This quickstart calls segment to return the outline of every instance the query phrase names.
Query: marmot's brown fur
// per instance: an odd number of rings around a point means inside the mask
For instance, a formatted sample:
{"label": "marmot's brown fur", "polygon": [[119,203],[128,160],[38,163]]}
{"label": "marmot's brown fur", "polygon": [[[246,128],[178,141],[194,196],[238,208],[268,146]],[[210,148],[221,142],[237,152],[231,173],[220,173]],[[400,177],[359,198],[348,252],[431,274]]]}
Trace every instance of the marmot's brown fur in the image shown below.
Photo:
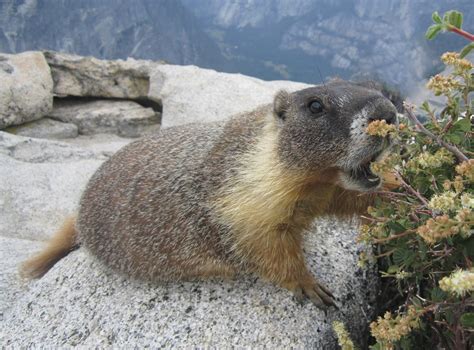
{"label": "marmot's brown fur", "polygon": [[375,160],[387,146],[388,140],[366,134],[365,129],[371,120],[384,119],[389,123],[396,123],[396,110],[392,103],[377,90],[354,83],[338,81],[321,86],[316,86],[293,93],[279,92],[272,104],[222,122],[194,124],[162,130],[158,135],[141,139],[126,146],[103,164],[91,179],[82,197],[77,218],[69,220],[53,239],[45,252],[24,263],[24,274],[34,277],[42,276],[54,263],[80,244],[108,266],[133,277],[155,280],[189,279],[210,276],[231,276],[241,272],[252,272],[292,291],[300,298],[306,296],[318,306],[333,305],[333,295],[307,270],[302,248],[302,237],[315,217],[326,215],[348,216],[365,211],[372,191],[380,186],[380,179],[370,171],[370,162]]}

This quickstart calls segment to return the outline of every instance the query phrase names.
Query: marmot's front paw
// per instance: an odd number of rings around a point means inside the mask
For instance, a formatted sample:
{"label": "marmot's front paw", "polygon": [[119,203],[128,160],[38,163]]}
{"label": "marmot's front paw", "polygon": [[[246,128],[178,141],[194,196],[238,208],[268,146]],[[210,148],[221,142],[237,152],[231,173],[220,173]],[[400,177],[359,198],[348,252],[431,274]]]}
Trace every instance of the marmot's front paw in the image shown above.
{"label": "marmot's front paw", "polygon": [[313,277],[310,280],[299,282],[292,290],[296,298],[300,302],[304,302],[305,297],[309,298],[314,305],[321,309],[326,309],[330,306],[333,306],[337,308],[337,306],[334,301],[334,297],[332,293],[322,284],[318,282]]}

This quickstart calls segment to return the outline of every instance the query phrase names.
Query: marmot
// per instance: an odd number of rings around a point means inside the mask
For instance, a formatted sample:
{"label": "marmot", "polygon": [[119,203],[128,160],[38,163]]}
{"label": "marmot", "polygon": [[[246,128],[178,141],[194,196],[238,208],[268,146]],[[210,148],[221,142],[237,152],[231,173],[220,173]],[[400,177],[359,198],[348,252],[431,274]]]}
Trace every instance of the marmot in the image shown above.
{"label": "marmot", "polygon": [[299,300],[306,296],[319,307],[334,305],[332,293],[313,277],[306,266],[302,248],[302,236],[315,217],[325,215],[348,216],[366,210],[372,192],[381,186],[381,179],[370,171],[370,163],[377,159],[388,145],[388,139],[369,135],[364,131],[371,120],[384,120],[388,123],[397,123],[397,109],[381,92],[367,85],[341,81],[333,81],[324,85],[312,87],[292,93],[281,91],[275,95],[274,103],[220,122],[191,124],[161,130],[158,135],[146,137],[124,147],[102,165],[92,177],[81,199],[77,217],[67,221],[44,252],[23,264],[23,273],[31,277],[40,277],[58,260],[80,245],[85,247],[107,266],[132,277],[153,280],[191,279],[212,276],[231,276],[241,272],[254,273],[294,292]]}

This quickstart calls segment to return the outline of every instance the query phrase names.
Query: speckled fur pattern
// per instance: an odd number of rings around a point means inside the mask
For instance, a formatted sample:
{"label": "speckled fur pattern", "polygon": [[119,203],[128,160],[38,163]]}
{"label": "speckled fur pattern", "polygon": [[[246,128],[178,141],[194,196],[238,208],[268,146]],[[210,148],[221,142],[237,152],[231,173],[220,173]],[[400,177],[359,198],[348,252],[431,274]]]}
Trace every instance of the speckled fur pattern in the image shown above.
{"label": "speckled fur pattern", "polygon": [[[108,266],[127,275],[141,279],[164,280],[192,279],[213,276],[231,277],[238,273],[252,272],[293,291],[297,297],[308,296],[317,306],[333,305],[332,294],[313,277],[306,268],[302,245],[304,233],[315,217],[327,215],[348,216],[364,211],[372,198],[370,194],[357,192],[345,185],[343,173],[347,168],[356,167],[367,155],[383,147],[382,141],[364,133],[367,116],[394,113],[394,106],[378,91],[355,84],[339,81],[289,94],[283,91],[277,94],[273,105],[264,106],[250,113],[235,116],[227,121],[202,124],[192,124],[163,130],[158,135],[144,138],[126,146],[101,166],[90,181],[82,197],[76,224],[78,242]],[[313,115],[307,107],[315,98],[326,107],[321,115]]]}

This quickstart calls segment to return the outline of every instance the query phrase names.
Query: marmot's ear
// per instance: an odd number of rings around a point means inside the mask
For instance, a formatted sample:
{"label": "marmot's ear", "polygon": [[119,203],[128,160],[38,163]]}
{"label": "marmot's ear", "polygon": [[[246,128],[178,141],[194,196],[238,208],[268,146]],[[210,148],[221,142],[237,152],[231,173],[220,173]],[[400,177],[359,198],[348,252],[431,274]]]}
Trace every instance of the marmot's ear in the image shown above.
{"label": "marmot's ear", "polygon": [[291,97],[290,95],[287,91],[283,90],[279,90],[275,96],[274,101],[274,112],[276,116],[282,119],[285,119],[287,113],[290,107],[291,103]]}

